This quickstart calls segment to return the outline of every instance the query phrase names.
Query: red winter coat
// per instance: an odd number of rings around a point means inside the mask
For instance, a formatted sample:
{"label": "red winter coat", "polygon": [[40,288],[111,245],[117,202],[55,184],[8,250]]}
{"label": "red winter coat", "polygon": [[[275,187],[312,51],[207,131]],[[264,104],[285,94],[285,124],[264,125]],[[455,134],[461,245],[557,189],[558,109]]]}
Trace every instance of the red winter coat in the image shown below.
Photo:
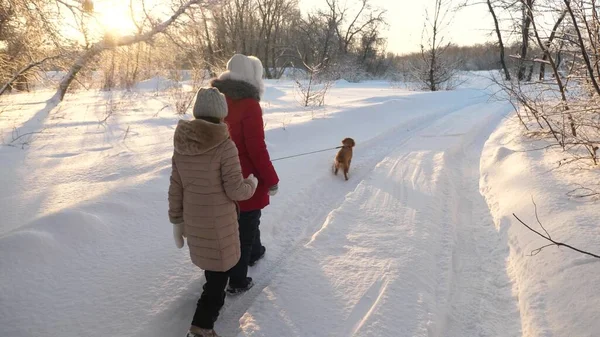
{"label": "red winter coat", "polygon": [[225,120],[228,125],[231,137],[238,149],[240,162],[244,178],[253,173],[257,177],[259,182],[255,194],[251,199],[239,202],[240,210],[245,212],[264,209],[270,202],[268,190],[279,183],[279,178],[273,166],[266,146],[262,110],[259,103],[260,99],[258,89],[246,82],[229,79],[215,79],[210,83],[226,96],[228,108],[228,115]]}

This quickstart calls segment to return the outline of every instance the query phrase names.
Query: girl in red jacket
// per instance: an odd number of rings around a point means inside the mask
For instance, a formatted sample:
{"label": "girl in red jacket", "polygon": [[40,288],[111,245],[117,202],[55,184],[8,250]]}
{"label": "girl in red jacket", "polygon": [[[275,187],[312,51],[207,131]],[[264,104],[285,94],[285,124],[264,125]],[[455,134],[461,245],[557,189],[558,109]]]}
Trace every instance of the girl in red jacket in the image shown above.
{"label": "girl in red jacket", "polygon": [[253,285],[252,279],[247,276],[248,266],[253,264],[265,255],[266,248],[261,244],[259,227],[262,209],[269,205],[269,198],[277,193],[279,179],[273,166],[266,146],[262,110],[259,103],[264,91],[264,84],[262,80],[263,66],[258,58],[236,54],[229,61],[227,65],[227,71],[211,82],[212,86],[217,88],[226,97],[229,113],[225,121],[229,126],[231,137],[238,149],[240,161],[244,177],[253,174],[258,178],[258,186],[254,195],[250,200],[239,202],[240,210],[239,228],[241,247],[241,258],[237,265],[231,270],[228,292],[235,294],[249,290]]}

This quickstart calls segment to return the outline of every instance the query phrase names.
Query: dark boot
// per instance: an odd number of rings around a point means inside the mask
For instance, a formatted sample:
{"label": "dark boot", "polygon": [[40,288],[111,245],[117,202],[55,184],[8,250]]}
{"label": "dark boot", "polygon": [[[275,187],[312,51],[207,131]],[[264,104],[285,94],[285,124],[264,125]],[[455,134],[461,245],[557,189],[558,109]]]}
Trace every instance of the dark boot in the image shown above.
{"label": "dark boot", "polygon": [[266,247],[262,246],[259,249],[258,254],[251,257],[249,264],[251,267],[255,265],[259,260],[263,258],[266,252]]}
{"label": "dark boot", "polygon": [[193,326],[188,332],[187,337],[219,337],[213,329],[204,329],[198,328]]}
{"label": "dark boot", "polygon": [[244,293],[250,290],[254,285],[253,281],[251,277],[247,277],[245,283],[240,285],[233,285],[232,287],[231,282],[227,289],[227,293],[231,295],[236,295]]}

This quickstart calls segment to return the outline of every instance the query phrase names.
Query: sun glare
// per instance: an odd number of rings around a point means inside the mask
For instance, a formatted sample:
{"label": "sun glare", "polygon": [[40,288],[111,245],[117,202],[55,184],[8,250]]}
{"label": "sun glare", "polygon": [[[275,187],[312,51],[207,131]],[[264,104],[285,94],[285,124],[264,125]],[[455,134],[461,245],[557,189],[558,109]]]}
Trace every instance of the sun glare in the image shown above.
{"label": "sun glare", "polygon": [[97,11],[97,16],[98,22],[102,31],[108,33],[119,36],[127,35],[132,33],[135,31],[136,27],[132,19],[128,8],[117,7],[115,8],[107,8],[101,11]]}
{"label": "sun glare", "polygon": [[[160,20],[164,11],[163,0],[144,0],[143,7],[140,1],[110,0],[93,0],[94,6],[92,10],[83,22],[85,26],[87,37],[82,33],[80,25],[71,17],[65,14],[64,24],[61,31],[64,37],[69,39],[73,39],[83,42],[85,37],[94,40],[102,39],[106,35],[117,37],[127,36],[135,33],[138,29],[134,19],[140,23],[144,21],[143,19],[144,13]],[[132,19],[132,10],[134,14]]]}

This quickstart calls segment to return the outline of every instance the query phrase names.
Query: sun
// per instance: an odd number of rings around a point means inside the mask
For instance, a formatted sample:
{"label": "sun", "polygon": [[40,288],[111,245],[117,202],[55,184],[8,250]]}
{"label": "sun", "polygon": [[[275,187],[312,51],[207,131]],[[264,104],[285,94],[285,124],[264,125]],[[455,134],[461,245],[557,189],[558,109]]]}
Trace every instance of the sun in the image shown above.
{"label": "sun", "polygon": [[93,0],[93,6],[90,10],[85,12],[83,17],[77,18],[67,15],[64,16],[64,23],[61,28],[61,33],[65,38],[83,42],[97,41],[107,37],[118,38],[132,35],[137,33],[139,29],[136,22],[140,24],[147,21],[143,18],[147,15],[161,19],[166,10],[170,9],[163,0],[137,0],[133,1],[121,0]]}
{"label": "sun", "polygon": [[136,26],[133,21],[128,6],[124,6],[120,4],[113,6],[104,6],[96,9],[96,17],[101,30],[112,35],[121,36],[128,35],[132,33],[136,30]]}

